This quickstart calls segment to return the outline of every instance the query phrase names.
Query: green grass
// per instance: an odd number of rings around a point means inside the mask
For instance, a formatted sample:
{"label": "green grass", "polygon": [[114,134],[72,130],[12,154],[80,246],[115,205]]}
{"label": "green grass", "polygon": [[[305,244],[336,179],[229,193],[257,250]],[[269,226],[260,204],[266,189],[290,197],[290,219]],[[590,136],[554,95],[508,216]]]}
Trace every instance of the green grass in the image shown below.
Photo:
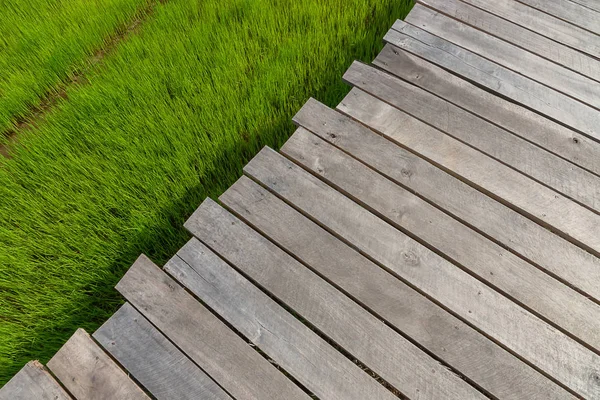
{"label": "green grass", "polygon": [[264,145],[278,147],[295,130],[289,119],[311,95],[331,106],[337,104],[348,90],[340,77],[355,58],[370,62],[382,46],[380,39],[396,18],[403,17],[410,8],[407,0],[246,0],[171,0],[157,6],[140,31],[125,42],[89,75],[89,83],[69,89],[68,100],[62,101],[39,128],[26,132],[19,140],[11,159],[0,159],[0,382],[4,382],[29,359],[38,358],[45,362],[80,325],[91,332],[115,311],[122,301],[113,287],[141,251],[160,264],[172,256],[189,237],[181,225],[206,196],[216,197],[240,176],[242,166]]}
{"label": "green grass", "polygon": [[[15,121],[27,116],[32,106],[36,106],[43,97],[60,83],[66,81],[70,75],[84,67],[89,56],[128,23],[150,0],[0,0],[0,132],[6,133],[13,126]],[[0,135],[1,144],[4,135]]]}

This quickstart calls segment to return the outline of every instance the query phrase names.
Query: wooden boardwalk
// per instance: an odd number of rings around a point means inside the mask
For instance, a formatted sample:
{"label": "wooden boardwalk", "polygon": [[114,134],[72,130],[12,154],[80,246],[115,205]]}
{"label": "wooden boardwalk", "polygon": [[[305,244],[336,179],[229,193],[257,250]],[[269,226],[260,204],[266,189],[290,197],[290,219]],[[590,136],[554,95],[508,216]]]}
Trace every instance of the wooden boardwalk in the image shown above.
{"label": "wooden boardwalk", "polygon": [[600,399],[600,0],[420,0],[405,21],[397,21],[385,37],[386,46],[370,66],[355,61],[343,77],[353,88],[334,111],[311,98],[293,119],[299,128],[279,152],[265,148],[244,168],[244,174],[218,201],[204,201],[184,225],[194,237],[161,269],[142,254],[116,287],[127,301],[93,336],[79,329],[45,367],[32,361],[0,391],[0,399],[324,399],[347,400],[384,399]]}

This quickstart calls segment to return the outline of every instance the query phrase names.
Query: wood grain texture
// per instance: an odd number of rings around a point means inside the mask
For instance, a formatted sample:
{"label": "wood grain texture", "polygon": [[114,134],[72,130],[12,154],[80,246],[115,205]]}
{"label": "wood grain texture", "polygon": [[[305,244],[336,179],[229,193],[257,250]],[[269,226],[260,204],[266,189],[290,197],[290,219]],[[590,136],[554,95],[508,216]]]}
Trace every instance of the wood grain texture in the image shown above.
{"label": "wood grain texture", "polygon": [[519,74],[465,49],[461,48],[446,40],[431,34],[421,29],[397,20],[393,27],[403,32],[392,29],[383,37],[385,41],[433,63],[478,85],[536,111],[560,123],[568,126],[600,142],[600,115],[597,110],[557,91]]}
{"label": "wood grain texture", "polygon": [[300,316],[395,388],[411,399],[484,399],[484,396],[350,299],[261,235],[219,206],[213,201],[207,198],[185,224],[186,228],[218,254]]}
{"label": "wood grain texture", "polygon": [[[213,310],[224,318],[239,332],[245,336],[318,398],[335,400],[396,399],[394,395],[284,309],[194,237],[165,266],[165,270],[173,276]],[[209,224],[219,225],[218,221],[208,221]]]}
{"label": "wood grain texture", "polygon": [[392,277],[378,266],[310,220],[259,185],[246,177],[242,177],[220,197],[220,201],[247,223],[300,260],[365,307],[415,341],[441,360],[496,398],[519,400],[524,399],[570,399],[572,395],[506,351],[399,280]]}
{"label": "wood grain texture", "polygon": [[600,34],[600,13],[597,12],[574,2],[567,0],[515,0],[519,2],[549,14],[594,33]]}
{"label": "wood grain texture", "polygon": [[556,192],[534,181],[489,157],[397,109],[357,89],[338,106],[340,110],[375,130],[394,142],[400,144],[459,178],[475,188],[491,196],[497,200],[557,232],[595,253],[600,255],[600,215],[588,210]]}
{"label": "wood grain texture", "polygon": [[[489,34],[578,73],[593,79],[596,81],[600,80],[600,63],[597,59],[559,43],[544,36],[504,19],[458,0],[419,0],[420,3],[438,12],[442,13],[467,25]],[[478,33],[471,31],[474,36]]]}
{"label": "wood grain texture", "polygon": [[559,156],[600,176],[600,143],[552,121],[528,109],[511,102],[482,89],[455,75],[429,62],[386,43],[384,48],[373,62],[376,66],[406,81],[448,101]]}
{"label": "wood grain texture", "polygon": [[[390,179],[422,197],[438,207],[505,246],[522,255],[568,283],[592,294],[596,299],[600,299],[600,259],[552,233],[525,217],[494,200],[403,148],[394,144],[362,125],[314,100],[309,100],[293,119],[296,123],[305,127],[315,134],[382,173]],[[364,101],[370,101],[358,91],[351,91],[358,95],[356,103],[350,95],[343,102],[353,108]]]}
{"label": "wood grain texture", "polygon": [[[535,313],[596,349],[600,352],[600,306],[493,242],[401,187],[302,128],[287,141],[282,151],[329,184],[370,210],[389,223],[416,238],[434,251],[445,256],[479,279],[487,283]],[[380,156],[379,152],[370,154],[369,159]]]}
{"label": "wood grain texture", "polygon": [[474,28],[457,20],[417,3],[405,20],[408,23],[443,38],[511,70],[523,75],[596,108],[600,108],[600,83],[552,62],[480,30]]}
{"label": "wood grain texture", "polygon": [[158,400],[182,400],[189,399],[224,400],[232,398],[188,358],[147,320],[131,305],[131,304],[126,303],[107,321],[93,334],[94,338],[139,382]]}
{"label": "wood grain texture", "polygon": [[71,398],[64,390],[38,361],[30,361],[0,389],[0,400],[70,400]]}
{"label": "wood grain texture", "polygon": [[600,12],[600,3],[596,0],[571,0],[572,2],[583,6],[595,11]]}
{"label": "wood grain texture", "polygon": [[[492,2],[485,0],[461,0],[467,3],[489,12],[551,39],[585,53],[594,57],[600,56],[600,36],[548,14],[513,0],[496,0]],[[596,2],[596,0],[588,0],[592,2]],[[587,0],[577,0],[580,1],[589,1]]]}
{"label": "wood grain texture", "polygon": [[327,185],[295,164],[266,147],[244,169],[245,173],[291,204],[306,215],[371,258],[403,281],[434,300],[466,321],[583,397],[591,398],[600,397],[600,357],[470,275],[463,271]]}
{"label": "wood grain texture", "polygon": [[48,367],[74,397],[79,400],[98,400],[113,399],[136,400],[148,400],[149,398],[128,376],[92,339],[83,329],[78,329],[67,342],[54,356],[48,363]]}
{"label": "wood grain texture", "polygon": [[343,77],[348,83],[365,91],[427,124],[480,151],[589,208],[600,213],[600,177],[589,172],[489,122],[466,111],[451,103],[382,71],[355,61]]}
{"label": "wood grain texture", "polygon": [[156,266],[146,257],[141,255],[117,285],[119,292],[182,351],[233,397],[237,399],[302,399],[307,400],[311,398],[293,383],[219,319],[189,294],[174,280]]}

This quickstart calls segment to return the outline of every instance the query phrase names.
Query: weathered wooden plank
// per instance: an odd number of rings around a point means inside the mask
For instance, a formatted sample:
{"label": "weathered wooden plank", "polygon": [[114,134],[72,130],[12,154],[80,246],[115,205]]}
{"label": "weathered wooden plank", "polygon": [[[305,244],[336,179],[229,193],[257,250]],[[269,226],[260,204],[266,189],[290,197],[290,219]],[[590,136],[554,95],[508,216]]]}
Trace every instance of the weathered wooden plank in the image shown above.
{"label": "weathered wooden plank", "polygon": [[394,26],[403,32],[392,29],[385,35],[384,40],[391,44],[427,60],[499,95],[504,96],[585,134],[600,142],[600,113],[595,109],[559,92],[488,60],[474,53],[459,47],[442,38],[433,35],[419,28],[397,21]]}
{"label": "weathered wooden plank", "polygon": [[556,192],[534,181],[510,168],[424,123],[356,88],[338,107],[341,111],[376,130],[394,142],[400,144],[466,182],[472,186],[543,225],[551,227],[557,232],[596,254],[600,254],[600,215],[588,210]]}
{"label": "weathered wooden plank", "polygon": [[600,213],[600,177],[593,174],[493,124],[460,108],[449,102],[384,72],[356,61],[344,74],[344,79],[352,85],[365,91],[462,142],[471,146],[593,210]]}
{"label": "weathered wooden plank", "polygon": [[[539,56],[597,81],[600,80],[600,63],[597,59],[565,46],[538,33],[522,27],[509,21],[458,0],[419,0],[419,3],[446,15],[472,27],[503,40]],[[515,55],[520,55],[520,52],[514,52]],[[416,11],[419,13],[421,6]],[[502,53],[501,57],[506,56]]]}
{"label": "weathered wooden plank", "polygon": [[[204,245],[193,237],[165,266],[165,270],[228,322],[239,332],[248,338],[287,372],[293,376],[311,392],[321,399],[355,400],[372,399],[396,399],[394,395],[301,322],[289,313]],[[243,242],[244,236],[237,239]],[[219,225],[215,220],[212,224]]]}
{"label": "weathered wooden plank", "polygon": [[588,30],[593,33],[600,34],[600,13],[594,11],[581,5],[568,0],[515,0],[517,1],[566,21],[574,25]]}
{"label": "weathered wooden plank", "polygon": [[182,351],[233,397],[237,399],[311,399],[308,395],[292,382],[206,308],[189,294],[174,280],[156,266],[146,257],[141,255],[117,285],[117,290]]}
{"label": "weathered wooden plank", "polygon": [[[521,74],[594,107],[600,108],[600,83],[568,69],[480,30],[474,28],[420,4],[416,4],[406,18],[406,22],[445,39],[509,69]],[[394,24],[395,29],[402,30],[402,24],[398,25]],[[558,49],[559,44],[555,44]]]}
{"label": "weathered wooden plank", "polygon": [[365,307],[411,338],[441,360],[496,398],[518,400],[525,399],[570,399],[572,395],[506,351],[399,280],[391,277],[388,273],[266,190],[246,177],[242,177],[220,197],[220,201],[249,224],[300,260]]}
{"label": "weathered wooden plank", "polygon": [[600,36],[573,25],[567,22],[545,13],[513,0],[496,0],[492,2],[485,0],[461,0],[491,13],[552,39],[558,42],[593,56],[596,57],[600,56]]}
{"label": "weathered wooden plank", "polygon": [[[433,204],[508,248],[520,254],[551,273],[595,298],[600,300],[600,259],[552,233],[525,217],[494,200],[403,148],[396,145],[362,125],[314,100],[309,100],[294,118],[295,122],[382,173],[387,177],[426,199]],[[353,107],[364,100],[362,96],[348,104]],[[348,96],[344,101],[348,101],[352,98]]]}
{"label": "weathered wooden plank", "polygon": [[74,397],[79,400],[96,399],[100,400],[111,399],[126,399],[130,400],[139,399],[150,399],[128,376],[92,339],[83,329],[78,329],[48,363],[48,367]]}
{"label": "weathered wooden plank", "polygon": [[244,168],[245,172],[337,236],[341,238],[406,282],[514,352],[583,397],[594,398],[600,396],[600,357],[497,292],[417,242],[330,187],[295,164],[269,149],[264,149]]}
{"label": "weathered wooden plank", "polygon": [[174,400],[197,399],[216,400],[232,399],[229,395],[179,350],[130,304],[126,303],[106,322],[93,334],[94,338],[139,382],[157,399]]}
{"label": "weathered wooden plank", "polygon": [[[495,288],[527,308],[600,352],[600,306],[493,242],[401,187],[302,128],[287,141],[282,151],[314,174],[321,177],[330,185],[336,188],[402,231],[408,232],[436,252],[445,256],[473,275]],[[372,153],[376,158],[379,153]]]}
{"label": "weathered wooden plank", "polygon": [[597,0],[570,0],[574,3],[576,3],[592,10],[600,12],[600,2],[599,4]]}
{"label": "weathered wooden plank", "polygon": [[186,228],[218,254],[259,285],[293,310],[300,316],[395,388],[411,399],[484,399],[484,396],[339,291],[304,266],[267,239],[208,198],[194,213],[186,223]]}
{"label": "weathered wooden plank", "polygon": [[0,389],[0,400],[70,400],[71,398],[66,392],[45,369],[42,364],[37,361],[30,361],[9,381]]}
{"label": "weathered wooden plank", "polygon": [[600,176],[600,143],[552,121],[536,113],[484,90],[458,77],[429,62],[390,45],[386,44],[384,48],[372,63],[412,84],[430,92],[511,132]]}

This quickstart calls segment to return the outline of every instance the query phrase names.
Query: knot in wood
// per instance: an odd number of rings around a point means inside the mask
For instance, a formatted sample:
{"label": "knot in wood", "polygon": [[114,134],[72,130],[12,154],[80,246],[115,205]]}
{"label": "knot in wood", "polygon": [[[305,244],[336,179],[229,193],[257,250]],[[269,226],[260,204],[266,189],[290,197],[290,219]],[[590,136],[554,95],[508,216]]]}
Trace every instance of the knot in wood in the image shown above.
{"label": "knot in wood", "polygon": [[415,266],[419,264],[419,261],[417,256],[414,252],[410,251],[406,252],[402,252],[402,256],[406,264]]}

